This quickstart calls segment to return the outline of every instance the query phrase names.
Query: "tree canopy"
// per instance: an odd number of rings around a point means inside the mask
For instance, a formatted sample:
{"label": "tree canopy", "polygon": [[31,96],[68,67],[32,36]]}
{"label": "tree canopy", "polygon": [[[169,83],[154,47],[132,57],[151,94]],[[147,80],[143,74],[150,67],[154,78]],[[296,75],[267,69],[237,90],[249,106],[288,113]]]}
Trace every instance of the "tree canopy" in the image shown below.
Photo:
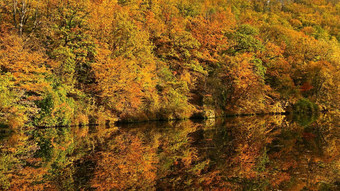
{"label": "tree canopy", "polygon": [[216,0],[76,0],[23,1],[1,0],[0,8],[0,123],[13,127],[18,127],[24,124],[39,125],[65,125],[77,123],[88,123],[91,119],[112,118],[117,117],[122,120],[141,120],[186,118],[199,115],[205,117],[229,114],[282,112],[288,110],[305,99],[316,104],[318,108],[330,110],[339,108],[340,88],[340,2],[332,0],[272,0],[268,1]]}

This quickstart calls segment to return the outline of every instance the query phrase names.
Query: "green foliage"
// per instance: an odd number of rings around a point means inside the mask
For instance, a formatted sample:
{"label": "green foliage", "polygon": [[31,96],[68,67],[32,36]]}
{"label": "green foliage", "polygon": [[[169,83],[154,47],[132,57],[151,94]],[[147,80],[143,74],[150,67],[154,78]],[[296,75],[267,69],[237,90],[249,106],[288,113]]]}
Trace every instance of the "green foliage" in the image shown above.
{"label": "green foliage", "polygon": [[266,165],[268,165],[270,161],[270,160],[267,154],[267,149],[265,148],[263,152],[262,156],[259,157],[257,163],[257,171],[260,173],[265,171],[266,167]]}
{"label": "green foliage", "polygon": [[57,87],[57,90],[54,90],[50,92],[46,93],[42,100],[37,101],[37,105],[40,109],[39,113],[35,119],[35,125],[42,126],[47,126],[66,125],[70,125],[72,119],[75,114],[74,110],[75,108],[74,104],[74,100],[72,98],[68,98],[66,89],[65,89],[61,87]]}
{"label": "green foliage", "polygon": [[292,118],[293,121],[298,123],[299,125],[303,127],[307,127],[314,122],[319,118],[319,114],[317,113],[298,113],[293,111]]}
{"label": "green foliage", "polygon": [[16,105],[17,98],[15,94],[15,92],[11,91],[11,86],[12,88],[13,84],[11,81],[11,76],[7,74],[8,75],[0,75],[0,124],[8,124],[9,117],[7,111],[12,107]]}
{"label": "green foliage", "polygon": [[294,104],[293,108],[293,112],[296,113],[306,113],[311,114],[315,113],[319,111],[319,107],[314,103],[310,101],[310,100],[306,98],[303,98],[301,99]]}
{"label": "green foliage", "polygon": [[242,26],[241,24],[237,30],[238,32],[242,34],[247,35],[255,36],[259,34],[259,30],[256,28],[248,24],[243,24]]}
{"label": "green foliage", "polygon": [[[187,84],[184,82],[176,82],[174,78],[173,77],[173,81],[165,81],[157,86],[159,93],[162,97],[161,102],[158,107],[159,107],[159,111],[156,112],[158,117],[156,118],[165,119],[179,119],[189,118],[191,114],[193,109],[189,102],[187,95],[188,95],[189,91]],[[162,75],[168,75],[168,79],[170,77],[169,72],[164,70]],[[167,74],[165,73],[164,72],[167,72]]]}
{"label": "green foliage", "polygon": [[227,34],[228,37],[233,39],[235,42],[235,46],[234,44],[233,49],[229,50],[233,53],[238,53],[251,52],[255,52],[263,50],[264,46],[263,46],[261,41],[255,37],[259,34],[259,30],[251,25],[246,24],[244,25],[240,25],[236,31],[235,33],[231,33]]}
{"label": "green foliage", "polygon": [[180,1],[177,5],[179,12],[185,17],[194,17],[199,15],[200,13],[200,12],[199,8],[200,4],[194,4],[188,1]]}
{"label": "green foliage", "polygon": [[262,60],[258,59],[254,59],[253,61],[254,63],[254,67],[255,73],[256,73],[261,77],[262,77],[264,80],[265,76],[267,69],[263,64]]}
{"label": "green foliage", "polygon": [[0,170],[2,173],[0,175],[0,184],[2,189],[9,189],[10,185],[10,181],[8,177],[6,177],[6,173],[9,173],[10,169],[13,168],[13,167],[17,161],[13,156],[7,155],[3,153],[0,156]]}

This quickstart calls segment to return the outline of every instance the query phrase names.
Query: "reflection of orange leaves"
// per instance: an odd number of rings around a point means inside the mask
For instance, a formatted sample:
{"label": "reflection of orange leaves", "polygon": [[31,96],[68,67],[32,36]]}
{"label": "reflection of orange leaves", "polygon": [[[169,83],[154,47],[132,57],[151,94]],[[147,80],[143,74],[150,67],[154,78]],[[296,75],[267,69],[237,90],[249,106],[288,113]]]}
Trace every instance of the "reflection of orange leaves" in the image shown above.
{"label": "reflection of orange leaves", "polygon": [[315,138],[317,136],[315,134],[307,132],[304,132],[303,134],[303,138],[307,139],[305,140],[310,140]]}
{"label": "reflection of orange leaves", "polygon": [[313,89],[313,87],[310,83],[306,82],[300,87],[300,89],[302,92],[309,91],[309,90]]}
{"label": "reflection of orange leaves", "polygon": [[200,182],[202,182],[202,184],[208,186],[215,183],[220,183],[221,179],[222,179],[220,173],[220,171],[213,171],[206,174],[201,175],[202,177],[200,178]]}
{"label": "reflection of orange leaves", "polygon": [[233,159],[236,166],[238,166],[237,176],[248,178],[251,178],[256,177],[255,164],[256,166],[256,159],[259,155],[258,150],[259,149],[254,147],[250,148],[248,144],[244,144],[246,145],[241,146],[238,148],[239,152],[238,157],[236,157]]}
{"label": "reflection of orange leaves", "polygon": [[274,176],[271,182],[271,183],[273,186],[277,186],[281,184],[282,182],[290,180],[291,176],[288,173],[284,172],[280,172]]}
{"label": "reflection of orange leaves", "polygon": [[282,164],[281,169],[283,170],[287,170],[291,168],[296,168],[297,166],[297,162],[295,160],[291,160],[288,158],[286,158],[284,162]]}
{"label": "reflection of orange leaves", "polygon": [[94,179],[92,181],[92,186],[105,190],[115,189],[119,189],[124,190],[130,188],[146,188],[153,185],[156,178],[156,170],[155,163],[157,162],[154,155],[155,150],[145,145],[144,145],[138,137],[129,135],[123,135],[116,137],[111,146],[110,150],[101,152],[96,155],[94,159],[98,160]]}
{"label": "reflection of orange leaves", "polygon": [[49,182],[38,184],[33,184],[36,182],[40,182],[43,180],[43,176],[48,173],[48,169],[46,168],[38,168],[30,167],[26,167],[22,169],[21,168],[20,173],[16,174],[12,174],[10,191],[11,190],[44,190],[45,188],[50,187]]}

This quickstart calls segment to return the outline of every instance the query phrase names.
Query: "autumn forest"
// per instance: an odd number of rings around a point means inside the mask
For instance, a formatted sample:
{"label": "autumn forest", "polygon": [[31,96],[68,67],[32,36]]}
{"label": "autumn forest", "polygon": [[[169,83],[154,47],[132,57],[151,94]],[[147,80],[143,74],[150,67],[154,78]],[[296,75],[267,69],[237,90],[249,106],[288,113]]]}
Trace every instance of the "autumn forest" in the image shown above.
{"label": "autumn forest", "polygon": [[340,3],[336,0],[164,0],[1,0],[0,8],[0,124],[15,128],[25,125],[48,126],[79,124],[86,124],[100,120],[140,121],[160,119],[164,120],[197,117],[205,118],[238,114],[245,114],[295,112],[310,113],[326,110],[335,110],[339,108],[340,58]]}
{"label": "autumn forest", "polygon": [[340,186],[340,0],[0,0],[0,190],[237,190],[312,190],[337,191]]}

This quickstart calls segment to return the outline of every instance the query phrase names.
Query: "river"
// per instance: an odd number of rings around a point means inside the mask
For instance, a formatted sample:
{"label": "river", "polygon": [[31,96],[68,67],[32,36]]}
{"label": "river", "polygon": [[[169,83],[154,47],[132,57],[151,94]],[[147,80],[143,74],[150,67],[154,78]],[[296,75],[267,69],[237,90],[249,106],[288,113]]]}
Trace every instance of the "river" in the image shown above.
{"label": "river", "polygon": [[258,116],[227,118],[222,118],[200,121],[184,121],[154,122],[108,126],[104,125],[62,128],[48,128],[44,129],[26,128],[10,133],[3,133],[0,139],[0,189],[9,190],[340,190],[340,134],[339,117],[329,114],[322,114],[318,116],[297,116],[293,117],[281,115],[273,116]]}

